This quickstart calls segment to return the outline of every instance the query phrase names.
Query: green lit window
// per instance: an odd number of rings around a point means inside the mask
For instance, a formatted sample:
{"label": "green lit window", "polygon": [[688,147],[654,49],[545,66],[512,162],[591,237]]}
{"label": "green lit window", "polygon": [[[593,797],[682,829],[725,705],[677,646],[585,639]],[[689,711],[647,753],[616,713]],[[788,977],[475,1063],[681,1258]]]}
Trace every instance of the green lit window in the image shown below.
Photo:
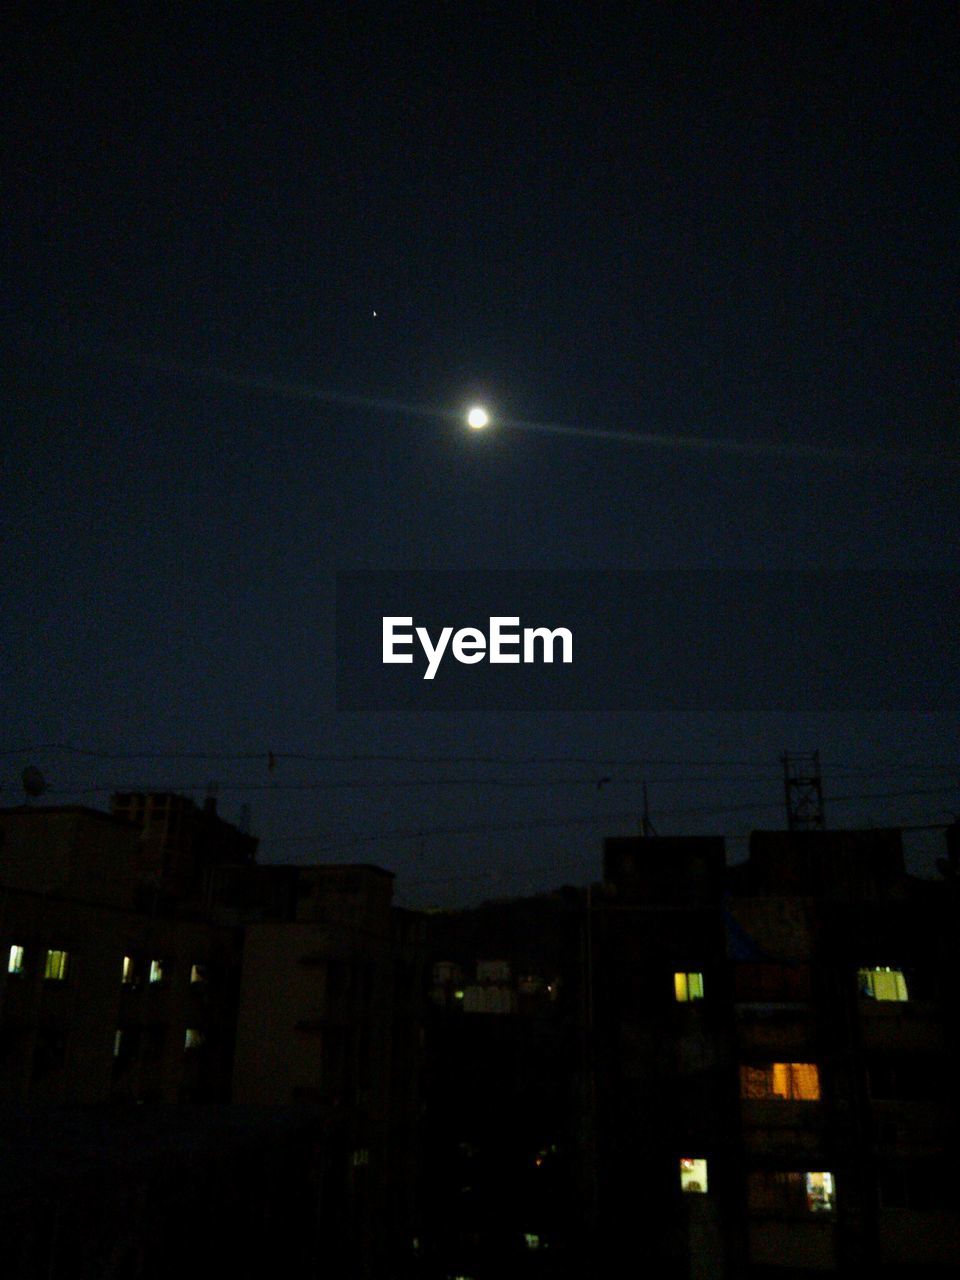
{"label": "green lit window", "polygon": [[707,1160],[703,1158],[681,1157],[679,1163],[681,1191],[685,1193],[706,1193],[708,1189]]}
{"label": "green lit window", "polygon": [[704,989],[703,974],[699,972],[691,973],[674,973],[674,980],[675,999],[679,1002],[687,1002],[704,999]]}
{"label": "green lit window", "polygon": [[861,993],[873,999],[879,1001],[907,1002],[908,998],[907,987],[902,970],[887,968],[867,968],[859,970],[858,975]]}
{"label": "green lit window", "polygon": [[22,974],[24,970],[25,954],[24,947],[20,945],[11,945],[8,958],[8,974]]}
{"label": "green lit window", "polygon": [[155,985],[161,983],[164,978],[164,962],[160,959],[151,960],[149,974],[149,983]]}
{"label": "green lit window", "polygon": [[44,975],[46,980],[61,982],[66,981],[69,954],[63,950],[47,950]]}

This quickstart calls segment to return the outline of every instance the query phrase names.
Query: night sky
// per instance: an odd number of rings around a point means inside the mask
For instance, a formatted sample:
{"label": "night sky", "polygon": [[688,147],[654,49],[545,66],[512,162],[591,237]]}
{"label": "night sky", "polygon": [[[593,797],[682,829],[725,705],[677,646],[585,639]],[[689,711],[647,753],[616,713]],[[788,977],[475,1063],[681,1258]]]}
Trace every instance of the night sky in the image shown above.
{"label": "night sky", "polygon": [[[938,823],[960,809],[955,702],[935,698],[943,674],[932,670],[922,710],[722,713],[625,708],[621,713],[339,711],[335,707],[336,574],[350,570],[787,570],[956,571],[960,546],[957,434],[958,22],[954,4],[548,5],[356,3],[338,6],[170,5],[42,5],[8,24],[4,45],[2,639],[0,804],[19,804],[22,767],[38,763],[49,781],[48,802],[105,805],[114,787],[218,789],[220,812],[236,821],[247,804],[264,861],[368,861],[396,870],[400,902],[459,903],[597,877],[602,836],[636,832],[645,780],[658,833],[726,833],[735,859],[751,826],[783,826],[780,752],[820,749],[830,823]],[[937,832],[911,836],[913,865],[928,868],[941,843]],[[481,399],[497,420],[486,434],[465,431],[462,414]],[[711,447],[714,441],[766,442],[753,452]],[[521,429],[520,423],[575,426],[581,434]]]}

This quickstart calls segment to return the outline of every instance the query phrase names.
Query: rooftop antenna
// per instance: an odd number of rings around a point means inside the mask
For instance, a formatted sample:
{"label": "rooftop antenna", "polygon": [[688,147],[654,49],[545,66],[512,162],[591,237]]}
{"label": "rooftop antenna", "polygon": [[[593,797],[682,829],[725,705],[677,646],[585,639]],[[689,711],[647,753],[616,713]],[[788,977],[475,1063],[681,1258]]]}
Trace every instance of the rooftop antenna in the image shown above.
{"label": "rooftop antenna", "polygon": [[652,824],[650,817],[647,785],[645,781],[643,784],[643,810],[640,823],[640,834],[642,838],[657,834]]}
{"label": "rooftop antenna", "polygon": [[786,753],[780,758],[783,768],[787,823],[789,831],[812,830],[823,830],[825,826],[819,751],[809,753]]}

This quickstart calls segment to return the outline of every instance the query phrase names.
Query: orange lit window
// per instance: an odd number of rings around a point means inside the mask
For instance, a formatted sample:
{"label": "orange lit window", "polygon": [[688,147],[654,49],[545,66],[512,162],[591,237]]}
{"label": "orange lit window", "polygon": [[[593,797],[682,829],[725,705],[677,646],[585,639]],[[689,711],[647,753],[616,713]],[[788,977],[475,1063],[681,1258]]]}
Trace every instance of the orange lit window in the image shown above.
{"label": "orange lit window", "polygon": [[741,1066],[741,1096],[745,1098],[777,1098],[785,1100],[817,1100],[821,1097],[818,1067],[814,1064],[804,1063],[774,1063],[761,1066]]}

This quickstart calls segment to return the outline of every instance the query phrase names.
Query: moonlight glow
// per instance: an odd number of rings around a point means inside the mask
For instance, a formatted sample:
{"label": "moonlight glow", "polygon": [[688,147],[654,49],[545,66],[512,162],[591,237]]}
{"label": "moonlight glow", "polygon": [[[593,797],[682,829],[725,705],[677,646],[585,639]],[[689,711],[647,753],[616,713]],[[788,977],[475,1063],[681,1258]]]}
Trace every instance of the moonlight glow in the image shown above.
{"label": "moonlight glow", "polygon": [[489,424],[489,417],[485,409],[479,406],[475,406],[470,409],[467,418],[468,425],[472,428],[477,429],[481,429],[485,427]]}

